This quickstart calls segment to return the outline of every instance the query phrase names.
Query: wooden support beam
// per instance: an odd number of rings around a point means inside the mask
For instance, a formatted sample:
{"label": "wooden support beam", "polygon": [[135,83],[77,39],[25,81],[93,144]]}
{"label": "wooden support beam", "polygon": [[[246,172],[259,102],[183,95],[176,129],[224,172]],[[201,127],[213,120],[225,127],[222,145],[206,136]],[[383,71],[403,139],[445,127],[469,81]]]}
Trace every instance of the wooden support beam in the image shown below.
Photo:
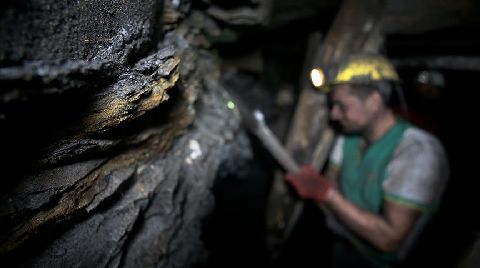
{"label": "wooden support beam", "polygon": [[480,71],[480,57],[472,56],[473,57],[461,56],[426,56],[424,57],[412,57],[393,59],[392,61],[394,65],[398,68],[420,68],[443,69],[448,70],[471,71]]}

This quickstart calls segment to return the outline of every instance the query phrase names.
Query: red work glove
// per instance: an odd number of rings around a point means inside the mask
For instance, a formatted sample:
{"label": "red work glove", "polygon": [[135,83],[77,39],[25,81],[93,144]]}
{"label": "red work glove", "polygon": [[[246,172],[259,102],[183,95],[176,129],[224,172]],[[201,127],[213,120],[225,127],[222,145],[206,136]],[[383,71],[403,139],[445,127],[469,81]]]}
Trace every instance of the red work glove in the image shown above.
{"label": "red work glove", "polygon": [[312,199],[321,203],[325,202],[330,191],[332,187],[332,183],[323,176],[317,172],[310,166],[306,165],[301,168],[300,172],[287,174],[285,178],[294,188],[300,197],[304,199]]}

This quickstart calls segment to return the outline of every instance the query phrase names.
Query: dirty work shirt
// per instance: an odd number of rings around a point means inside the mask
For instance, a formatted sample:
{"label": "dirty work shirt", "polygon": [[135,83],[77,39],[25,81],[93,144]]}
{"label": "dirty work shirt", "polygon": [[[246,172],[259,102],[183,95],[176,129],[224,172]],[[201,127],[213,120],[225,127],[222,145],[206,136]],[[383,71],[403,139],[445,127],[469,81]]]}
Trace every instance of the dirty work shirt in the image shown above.
{"label": "dirty work shirt", "polygon": [[[434,136],[401,120],[397,120],[396,124],[379,139],[367,147],[359,137],[351,136],[340,136],[336,141],[330,157],[331,163],[339,169],[339,177],[338,186],[343,195],[358,206],[375,214],[381,214],[383,201],[387,200],[424,211],[397,254],[385,254],[365,244],[358,238],[359,243],[365,252],[378,263],[386,263],[402,259],[405,257],[419,233],[437,207],[448,177],[448,164],[445,153],[441,144]],[[338,235],[356,237],[335,220],[330,219],[328,224]]]}

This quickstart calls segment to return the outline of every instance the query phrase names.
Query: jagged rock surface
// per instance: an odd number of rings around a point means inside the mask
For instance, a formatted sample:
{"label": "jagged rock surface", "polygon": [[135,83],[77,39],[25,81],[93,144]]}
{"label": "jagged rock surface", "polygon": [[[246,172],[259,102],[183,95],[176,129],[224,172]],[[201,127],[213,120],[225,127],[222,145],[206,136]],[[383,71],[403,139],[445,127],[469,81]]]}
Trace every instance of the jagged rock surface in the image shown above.
{"label": "jagged rock surface", "polygon": [[5,165],[0,198],[0,255],[3,263],[26,267],[185,267],[204,264],[207,255],[201,237],[202,225],[214,206],[212,187],[220,167],[223,173],[233,172],[243,161],[251,158],[250,143],[241,127],[238,112],[227,107],[229,97],[220,84],[219,65],[212,53],[207,50],[209,43],[203,32],[217,33],[218,29],[213,20],[198,12],[190,12],[190,1],[77,1],[29,0],[19,4],[8,1],[1,4],[0,27],[1,42],[0,47],[0,108],[1,144],[9,158],[3,161]]}

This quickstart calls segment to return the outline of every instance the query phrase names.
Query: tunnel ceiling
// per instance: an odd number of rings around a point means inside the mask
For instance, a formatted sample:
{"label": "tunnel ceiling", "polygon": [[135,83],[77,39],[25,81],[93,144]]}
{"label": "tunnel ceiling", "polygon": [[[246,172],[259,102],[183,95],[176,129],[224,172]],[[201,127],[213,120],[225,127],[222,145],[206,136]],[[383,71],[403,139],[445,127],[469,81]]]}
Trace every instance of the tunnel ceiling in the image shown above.
{"label": "tunnel ceiling", "polygon": [[[460,25],[479,25],[480,21],[480,2],[473,0],[447,0],[443,1],[429,0],[421,1],[409,0],[405,1],[399,0],[385,0],[385,6],[387,11],[385,32],[395,34],[419,33],[429,30]],[[314,16],[339,7],[342,1],[336,0],[326,0],[322,1],[308,0],[240,0],[234,1],[218,0],[216,1],[207,1],[212,3],[214,9],[219,8],[233,15],[237,11],[243,10],[244,14],[250,13],[253,16],[256,10],[263,9],[267,9],[264,14],[268,15],[266,19],[258,19],[267,25],[275,27],[293,21]]]}
{"label": "tunnel ceiling", "polygon": [[[434,0],[416,1],[386,0],[385,5],[385,13],[382,24],[382,31],[386,37],[385,43],[388,53],[395,57],[402,56],[406,53],[419,54],[453,54],[476,55],[476,48],[479,43],[475,36],[480,26],[480,2],[473,0],[454,0],[438,1]],[[293,38],[302,39],[305,43],[306,36],[313,32],[320,32],[325,35],[342,1],[329,0],[325,1],[303,0],[239,0],[235,1],[217,0],[215,1],[204,1],[212,4],[206,9],[207,13],[217,20],[223,28],[235,33],[228,38],[217,41],[233,44],[238,41],[245,41],[242,45],[227,49],[226,53],[234,55],[250,48],[261,47],[262,36],[278,37],[277,43]]]}

